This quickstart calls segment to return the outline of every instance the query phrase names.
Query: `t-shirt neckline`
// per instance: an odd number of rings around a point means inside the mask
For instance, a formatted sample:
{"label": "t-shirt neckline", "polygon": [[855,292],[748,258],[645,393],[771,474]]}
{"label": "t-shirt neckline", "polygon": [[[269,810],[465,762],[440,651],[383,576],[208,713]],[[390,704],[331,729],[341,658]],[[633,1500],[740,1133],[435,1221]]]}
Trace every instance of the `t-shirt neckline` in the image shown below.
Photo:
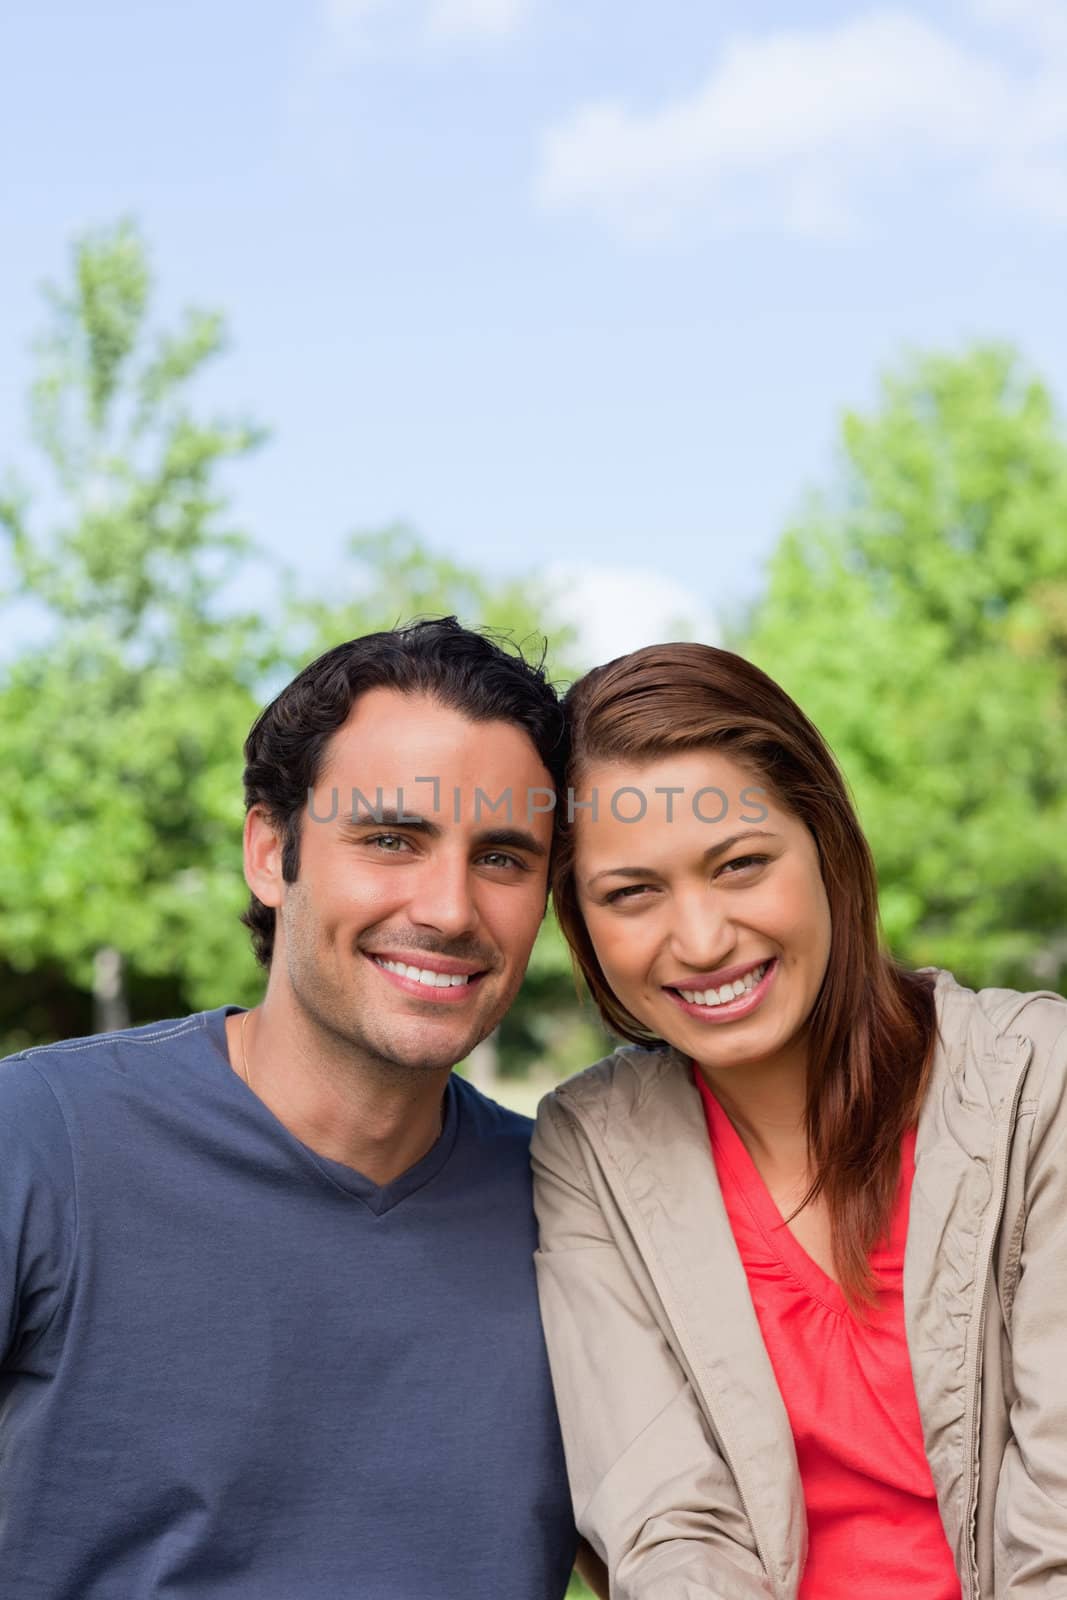
{"label": "t-shirt neckline", "polygon": [[248,1086],[234,1069],[230,1059],[225,1024],[226,1018],[247,1009],[234,1005],[224,1005],[204,1013],[207,1033],[219,1056],[234,1090],[243,1096],[250,1112],[267,1119],[273,1128],[288,1141],[295,1154],[314,1166],[327,1182],[357,1199],[377,1216],[383,1215],[424,1187],[443,1169],[452,1153],[459,1131],[459,1100],[451,1074],[446,1084],[443,1101],[443,1122],[440,1136],[421,1159],[386,1185],[378,1185],[358,1170],[320,1154],[295,1135]]}

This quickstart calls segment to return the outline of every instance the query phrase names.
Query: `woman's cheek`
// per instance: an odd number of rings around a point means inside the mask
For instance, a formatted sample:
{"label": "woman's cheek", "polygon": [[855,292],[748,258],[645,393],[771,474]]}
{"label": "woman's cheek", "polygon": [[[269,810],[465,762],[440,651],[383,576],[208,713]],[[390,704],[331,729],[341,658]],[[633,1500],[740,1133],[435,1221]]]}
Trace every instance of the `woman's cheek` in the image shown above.
{"label": "woman's cheek", "polygon": [[644,941],[638,936],[638,930],[630,929],[628,937],[624,934],[616,940],[615,953],[617,957],[616,965],[621,980],[631,992],[647,991],[651,956]]}
{"label": "woman's cheek", "polygon": [[632,944],[628,943],[620,928],[608,926],[600,929],[600,937],[594,937],[594,942],[598,949],[602,967],[608,980],[612,985],[629,983],[634,964],[634,953]]}

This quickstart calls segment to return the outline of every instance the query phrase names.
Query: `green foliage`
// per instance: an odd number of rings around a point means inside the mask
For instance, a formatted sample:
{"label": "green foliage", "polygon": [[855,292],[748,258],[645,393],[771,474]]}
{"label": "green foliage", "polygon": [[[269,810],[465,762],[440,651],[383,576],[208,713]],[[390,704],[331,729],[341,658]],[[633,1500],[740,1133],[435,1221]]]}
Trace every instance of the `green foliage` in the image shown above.
{"label": "green foliage", "polygon": [[117,640],[140,645],[144,659],[182,641],[190,621],[208,612],[210,598],[249,550],[248,542],[220,521],[226,506],[216,482],[220,467],[253,451],[263,434],[247,422],[195,419],[188,404],[188,386],[225,345],[225,328],[216,314],[190,310],[178,332],[151,335],[146,324],[152,284],[145,249],[130,223],[81,238],[74,247],[70,289],[48,288],[52,324],[38,345],[38,370],[30,398],[33,435],[54,475],[60,496],[60,518],[48,533],[28,526],[28,496],[23,486],[11,483],[0,498],[0,529],[7,535],[15,578],[12,596],[35,600],[66,626],[102,623]]}
{"label": "green foliage", "polygon": [[949,966],[968,981],[1057,987],[1067,975],[1067,535],[1067,448],[1047,391],[1003,348],[981,347],[961,357],[917,356],[885,380],[878,412],[844,420],[844,486],[835,499],[815,502],[784,538],[770,564],[768,590],[735,645],[783,683],[828,739],[849,779],[879,866],[882,918],[891,945],[908,961]]}
{"label": "green foliage", "polygon": [[240,743],[256,709],[248,687],[213,658],[131,670],[115,647],[102,640],[91,650],[81,640],[22,658],[9,673],[2,692],[0,754],[8,771],[20,775],[0,800],[0,940],[9,964],[24,971],[42,961],[58,962],[78,986],[89,986],[96,949],[113,946],[143,975],[177,977],[193,1002],[215,995],[221,979],[247,992],[255,977],[236,920],[245,897],[238,867],[241,824]]}
{"label": "green foliage", "polygon": [[84,237],[74,247],[70,287],[50,290],[51,324],[41,343],[31,405],[34,437],[53,473],[56,514],[49,530],[31,525],[29,494],[14,485],[0,499],[0,529],[6,534],[14,582],[6,606],[27,601],[49,625],[46,642],[22,652],[0,682],[0,760],[11,779],[0,796],[0,957],[16,970],[55,966],[80,988],[89,987],[96,950],[113,946],[137,975],[175,979],[193,1004],[217,994],[220,980],[240,994],[255,985],[254,968],[234,920],[244,899],[239,873],[241,743],[256,710],[256,683],[278,656],[257,618],[213,615],[212,596],[250,546],[226,524],[218,470],[255,448],[260,433],[247,424],[198,420],[191,411],[188,387],[225,341],[221,320],[205,312],[190,312],[179,331],[152,336],[147,325],[152,285],[146,250],[129,223]]}

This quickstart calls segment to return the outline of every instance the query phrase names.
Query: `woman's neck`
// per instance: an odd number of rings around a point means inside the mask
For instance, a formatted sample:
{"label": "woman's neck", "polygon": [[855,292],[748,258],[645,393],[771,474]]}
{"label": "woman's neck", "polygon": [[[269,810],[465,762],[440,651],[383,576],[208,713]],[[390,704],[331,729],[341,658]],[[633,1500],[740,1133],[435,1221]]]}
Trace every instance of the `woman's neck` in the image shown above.
{"label": "woman's neck", "polygon": [[806,1062],[795,1056],[749,1066],[709,1067],[697,1062],[697,1068],[731,1120],[762,1176],[791,1184],[810,1181],[806,1110]]}

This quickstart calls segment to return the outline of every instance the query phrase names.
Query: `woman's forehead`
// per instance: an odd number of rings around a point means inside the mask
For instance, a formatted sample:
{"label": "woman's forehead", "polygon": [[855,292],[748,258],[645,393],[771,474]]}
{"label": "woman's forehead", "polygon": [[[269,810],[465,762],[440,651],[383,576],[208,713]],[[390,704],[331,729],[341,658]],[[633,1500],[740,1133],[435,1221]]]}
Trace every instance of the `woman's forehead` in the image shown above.
{"label": "woman's forehead", "polygon": [[[772,786],[753,764],[738,762],[734,757],[715,749],[699,748],[667,753],[646,760],[614,760],[589,763],[579,774],[570,800],[575,820],[610,808],[612,797],[624,790],[635,792],[629,811],[640,810],[639,795],[651,806],[654,800],[674,793],[687,804],[692,796],[709,789],[722,790],[733,808],[741,807],[750,793],[758,793],[769,808],[781,813],[784,809]],[[715,811],[711,799],[703,809]]]}
{"label": "woman's forehead", "polygon": [[590,760],[584,764],[582,771],[584,778],[595,772],[611,773],[628,772],[632,773],[651,772],[670,769],[691,775],[703,768],[714,767],[722,771],[742,775],[752,774],[756,770],[753,764],[738,760],[734,754],[713,746],[697,746],[675,750],[670,750],[639,758],[617,757]]}
{"label": "woman's forehead", "polygon": [[637,861],[636,850],[649,863],[679,853],[697,858],[743,837],[757,849],[762,833],[783,840],[801,826],[753,771],[713,751],[685,751],[651,763],[606,762],[590,768],[575,794],[568,797],[577,851],[588,865],[590,856],[614,858],[622,854]]}

